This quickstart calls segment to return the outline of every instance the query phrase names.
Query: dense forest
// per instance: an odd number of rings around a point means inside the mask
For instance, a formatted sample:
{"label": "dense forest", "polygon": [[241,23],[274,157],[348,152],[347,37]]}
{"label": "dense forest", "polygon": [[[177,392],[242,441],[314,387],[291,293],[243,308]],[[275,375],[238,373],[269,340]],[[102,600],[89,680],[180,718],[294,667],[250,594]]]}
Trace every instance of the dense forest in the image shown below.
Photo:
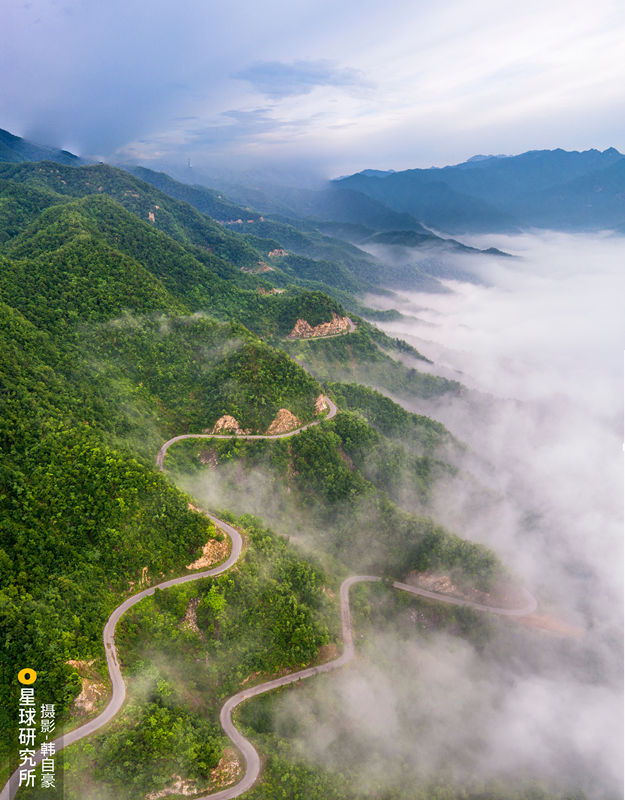
{"label": "dense forest", "polygon": [[[57,703],[61,726],[73,727],[78,719],[73,701],[81,689],[80,660],[106,681],[101,630],[112,608],[139,588],[184,572],[208,542],[223,538],[197,509],[199,480],[218,478],[236,513],[252,511],[251,482],[263,471],[276,501],[266,515],[281,537],[250,516],[238,520],[248,542],[244,560],[225,576],[158,593],[123,619],[119,640],[130,686],[130,702],[97,747],[88,740],[67,754],[67,784],[80,794],[86,772],[121,797],[138,797],[165,785],[173,773],[204,780],[223,755],[225,742],[216,721],[220,703],[253,673],[255,679],[312,662],[338,643],[338,615],[333,593],[348,569],[365,566],[399,578],[412,569],[448,568],[471,584],[487,589],[501,568],[494,554],[445,530],[427,515],[429,494],[436,481],[455,473],[454,455],[463,448],[438,422],[407,412],[370,387],[386,385],[393,394],[425,397],[462,392],[462,386],[418,371],[422,355],[355,316],[357,331],[330,339],[305,342],[285,339],[299,318],[314,326],[346,313],[340,298],[365,285],[372,264],[344,247],[341,263],[332,269],[332,242],[253,215],[249,237],[234,233],[201,211],[130,174],[104,165],[75,167],[46,162],[0,165],[1,428],[0,441],[2,672],[1,749],[4,780],[15,761],[16,672],[26,664],[37,670],[40,701]],[[228,441],[178,444],[168,454],[167,476],[156,471],[153,461],[160,444],[174,434],[209,431],[223,415],[232,415],[243,429],[263,433],[282,408],[305,424],[315,418],[317,397],[325,392],[336,400],[341,413],[294,438],[273,442]],[[294,251],[298,235],[303,253],[271,258],[264,248],[286,234]],[[288,758],[279,747],[268,763],[265,781],[271,788]],[[178,645],[176,674],[167,671],[156,654]],[[201,636],[179,627],[193,600]],[[313,778],[295,763],[286,770],[303,788]],[[285,538],[305,529],[309,546],[300,552]],[[190,677],[198,657],[207,666],[202,678]],[[124,754],[130,748],[141,754],[129,771]]]}

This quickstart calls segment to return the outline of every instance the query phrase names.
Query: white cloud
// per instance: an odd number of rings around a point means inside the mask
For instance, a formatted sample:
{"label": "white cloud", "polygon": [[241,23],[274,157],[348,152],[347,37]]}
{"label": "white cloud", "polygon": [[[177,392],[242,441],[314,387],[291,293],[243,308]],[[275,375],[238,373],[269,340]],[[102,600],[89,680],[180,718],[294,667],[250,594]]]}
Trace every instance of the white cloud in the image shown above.
{"label": "white cloud", "polygon": [[[157,151],[201,156],[195,130],[221,124],[225,111],[250,112],[270,98],[270,116],[278,130],[289,124],[292,140],[285,155],[313,158],[320,154],[330,170],[342,165],[342,172],[361,166],[404,167],[465,158],[473,149],[511,152],[542,146],[578,147],[611,144],[622,148],[622,90],[624,67],[620,52],[625,28],[625,10],[622,3],[604,0],[589,5],[581,2],[519,3],[486,1],[469,4],[455,0],[431,4],[392,0],[367,4],[325,2],[242,4],[235,6],[186,0],[175,5],[155,0],[146,16],[144,3],[114,1],[103,6],[68,2],[61,6],[51,1],[11,8],[2,26],[0,60],[4,79],[0,103],[0,123],[23,133],[47,134],[59,144],[75,141],[83,151],[109,152],[139,139],[168,144]],[[265,158],[282,158],[286,141],[254,127],[221,146],[231,155],[250,146]],[[297,65],[332,65],[323,75],[295,69]],[[258,75],[259,64],[279,65],[270,75]],[[233,75],[256,77],[251,83],[233,79]],[[173,118],[198,117],[196,121]]]}

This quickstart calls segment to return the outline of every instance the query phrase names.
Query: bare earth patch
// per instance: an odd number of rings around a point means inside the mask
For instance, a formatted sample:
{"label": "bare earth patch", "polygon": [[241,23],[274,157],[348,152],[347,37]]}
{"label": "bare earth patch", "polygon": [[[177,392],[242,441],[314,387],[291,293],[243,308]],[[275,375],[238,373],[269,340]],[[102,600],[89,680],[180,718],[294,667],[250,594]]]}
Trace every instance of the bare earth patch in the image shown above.
{"label": "bare earth patch", "polygon": [[206,429],[204,432],[216,434],[223,432],[230,432],[241,435],[249,434],[249,430],[244,430],[233,416],[229,415],[224,415],[220,418],[219,418],[211,430]]}
{"label": "bare earth patch", "polygon": [[319,663],[323,663],[334,660],[339,656],[339,652],[338,647],[336,643],[332,642],[319,647],[318,656],[316,660]]}
{"label": "bare earth patch", "polygon": [[288,432],[300,426],[302,424],[293,413],[287,409],[279,409],[279,410],[276,416],[268,428],[266,432],[267,435],[274,435]]}
{"label": "bare earth patch", "polygon": [[210,539],[203,547],[202,555],[197,560],[186,566],[186,570],[192,570],[209,567],[222,561],[227,557],[229,550],[228,540],[226,536],[221,542],[215,539]]}
{"label": "bare earth patch", "polygon": [[[148,572],[148,566],[143,566],[141,573],[141,577],[138,583],[138,588],[143,588],[149,586],[151,582]],[[133,591],[137,585],[137,581],[129,581],[129,591]]]}
{"label": "bare earth patch", "polygon": [[[456,587],[449,576],[437,574],[432,572],[420,572],[414,571],[407,577],[406,582],[424,589],[500,608],[517,608],[523,605],[525,599],[518,587],[510,583],[500,583],[496,585],[491,593],[482,592],[476,589],[462,591]],[[549,614],[532,614],[522,617],[512,617],[519,623],[542,631],[549,634],[565,637],[578,638],[583,635],[583,630]]]}
{"label": "bare earth patch", "polygon": [[350,471],[353,471],[354,467],[353,461],[349,455],[345,452],[341,444],[339,447],[339,453],[341,458],[346,465]]}
{"label": "bare earth patch", "polygon": [[256,671],[251,673],[242,681],[242,685],[243,685],[247,684],[250,680],[255,681],[258,677],[262,675],[262,672],[258,671]]}
{"label": "bare earth patch", "polygon": [[197,610],[200,600],[199,598],[192,598],[189,602],[181,625],[182,629],[191,630],[199,635],[201,635],[197,620]]}
{"label": "bare earth patch", "polygon": [[583,634],[583,630],[575,626],[569,624],[550,615],[543,615],[534,614],[520,618],[519,622],[524,625],[535,628],[554,635],[570,638],[580,638]]}
{"label": "bare earth patch", "polygon": [[328,336],[336,335],[344,332],[350,329],[350,321],[348,317],[340,317],[333,311],[331,321],[323,323],[313,327],[306,320],[300,319],[297,320],[293,329],[287,338],[297,339]]}
{"label": "bare earth patch", "polygon": [[317,415],[323,413],[327,408],[327,402],[323,394],[321,394],[316,398],[315,405],[315,414]]}
{"label": "bare earth patch", "polygon": [[456,586],[450,576],[433,572],[426,572],[413,571],[406,577],[406,583],[426,590],[448,595],[461,599],[479,603],[488,606],[513,609],[523,605],[526,601],[524,596],[520,590],[512,584],[506,583],[498,583],[490,593],[471,588],[463,590]]}
{"label": "bare earth patch", "polygon": [[270,271],[274,271],[275,268],[269,265],[265,261],[259,260],[256,266],[252,267],[248,267],[244,266],[239,269],[245,273],[256,274],[260,274],[265,273]]}
{"label": "bare earth patch", "polygon": [[215,448],[208,448],[210,449],[203,450],[198,453],[198,458],[200,462],[204,465],[208,465],[211,470],[217,469],[219,461],[218,460],[218,456]]}
{"label": "bare earth patch", "polygon": [[197,780],[183,779],[179,776],[172,776],[173,783],[159,792],[151,792],[145,796],[145,800],[159,800],[171,795],[190,797],[196,795],[214,791],[231,785],[237,781],[242,771],[236,751],[230,747],[224,748],[224,754],[217,767],[210,771],[210,779],[207,785],[199,786]]}
{"label": "bare earth patch", "polygon": [[66,663],[77,671],[80,676],[82,688],[80,693],[72,702],[71,707],[73,711],[81,715],[89,715],[95,710],[99,701],[107,692],[105,684],[97,677],[91,668],[94,662],[93,660],[88,661],[82,660],[68,660]]}

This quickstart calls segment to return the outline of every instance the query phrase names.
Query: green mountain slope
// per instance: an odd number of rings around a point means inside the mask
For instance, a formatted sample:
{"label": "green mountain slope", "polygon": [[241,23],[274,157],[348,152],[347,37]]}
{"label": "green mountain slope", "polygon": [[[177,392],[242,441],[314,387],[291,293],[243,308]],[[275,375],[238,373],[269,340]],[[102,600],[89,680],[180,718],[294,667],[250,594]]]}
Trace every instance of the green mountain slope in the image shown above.
{"label": "green mountain slope", "polygon": [[81,163],[81,159],[68,151],[36,144],[12,134],[6,130],[0,129],[0,162],[27,162],[49,160],[74,166]]}
{"label": "green mountain slope", "polygon": [[[263,433],[281,408],[287,409],[305,423],[315,418],[315,402],[324,387],[287,353],[314,351],[315,342],[284,342],[297,318],[317,324],[344,310],[329,296],[290,285],[283,294],[262,294],[263,277],[241,271],[238,264],[187,241],[186,212],[208,232],[212,223],[175,204],[167,207],[175,237],[143,217],[151,189],[138,186],[145,195],[120,202],[134,177],[106,168],[69,168],[45,163],[5,167],[1,188],[5,212],[0,233],[0,383],[0,496],[2,544],[0,549],[3,709],[13,708],[17,671],[27,663],[37,670],[40,701],[57,703],[60,724],[66,724],[81,683],[74,663],[91,661],[103,674],[102,627],[112,608],[142,583],[182,573],[216,534],[212,524],[192,509],[191,498],[153,467],[159,445],[174,434],[210,429],[222,415],[233,415],[242,427]],[[499,567],[492,554],[458,538],[402,503],[406,480],[417,488],[419,511],[427,510],[428,492],[439,477],[454,471],[450,459],[456,446],[441,425],[403,413],[367,388],[332,385],[344,413],[293,438],[271,442],[224,441],[216,447],[218,470],[230,464],[239,504],[253,500],[241,490],[247,469],[266,468],[276,481],[273,494],[289,513],[280,528],[291,534],[307,518],[332,579],[367,553],[368,562],[399,576],[407,566],[447,565],[486,586]],[[246,568],[236,580],[228,574],[220,585],[232,625],[228,640],[250,669],[280,669],[312,656],[327,639],[315,609],[315,595],[297,595],[311,569],[310,560],[281,555],[261,530]],[[332,363],[350,375],[377,365],[381,373],[418,381],[390,355],[419,355],[359,319],[357,332],[321,342],[329,347],[316,360],[317,374],[335,377]],[[140,712],[147,725],[167,717],[189,726],[188,742],[215,732],[215,708],[198,709],[153,697]],[[15,751],[14,715],[2,711],[0,746],[4,756]],[[194,470],[202,464],[192,447],[182,447],[169,463]],[[423,375],[419,392],[459,391],[459,387]],[[129,733],[115,731],[105,750],[116,760]],[[197,611],[208,627],[215,596]],[[258,599],[277,597],[270,614],[258,610]],[[276,637],[272,651],[255,652],[271,633]],[[117,761],[111,778],[114,793],[122,779]],[[367,521],[381,533],[372,546]],[[286,575],[291,569],[298,577],[291,591]],[[236,686],[246,677],[235,670],[230,682]],[[163,619],[163,631],[182,623]]]}
{"label": "green mountain slope", "polygon": [[312,374],[321,381],[332,381],[353,382],[369,386],[407,399],[436,397],[447,394],[456,395],[463,391],[461,384],[418,370],[419,362],[425,360],[422,355],[404,343],[380,335],[379,330],[361,320],[358,330],[348,337],[340,337],[307,341],[292,341],[284,344],[287,351]]}
{"label": "green mountain slope", "polygon": [[[189,203],[202,213],[219,220],[230,230],[254,246],[262,258],[284,270],[290,276],[309,281],[315,281],[350,292],[364,291],[378,284],[382,275],[381,265],[368,254],[344,241],[320,233],[315,224],[290,219],[268,218],[249,208],[234,204],[214,190],[201,186],[191,186],[177,181],[164,174],[141,168],[132,168],[132,173],[174,197]],[[289,253],[272,258],[270,253],[278,249],[286,249]]]}
{"label": "green mountain slope", "polygon": [[518,229],[518,222],[512,215],[501,210],[492,203],[452,188],[438,175],[436,180],[429,173],[425,179],[417,169],[393,174],[383,178],[357,175],[339,181],[340,185],[362,192],[395,210],[409,213],[429,227],[452,233],[459,233],[469,231],[513,231]]}
{"label": "green mountain slope", "polygon": [[[258,291],[265,283],[261,278],[243,273],[230,263],[213,255],[186,248],[171,237],[143,223],[108,197],[88,196],[46,208],[18,235],[6,241],[3,250],[15,262],[36,258],[39,268],[29,275],[27,266],[17,266],[4,278],[6,287],[11,281],[14,293],[22,295],[18,307],[56,304],[57,316],[85,317],[90,306],[92,318],[114,316],[124,310],[209,310],[223,318],[236,319],[264,336],[282,336],[287,334],[302,314],[312,325],[332,319],[332,312],[342,312],[340,305],[319,293],[294,290],[278,295],[262,294]],[[78,281],[82,287],[76,298],[78,308],[74,306],[74,290]],[[124,288],[127,273],[129,287]]]}
{"label": "green mountain slope", "polygon": [[[282,190],[281,196],[285,202],[291,202],[290,217],[264,217],[248,207],[234,205],[212,189],[180,183],[165,175],[136,167],[132,172],[177,198],[187,201],[203,213],[218,217],[232,231],[240,235],[260,252],[261,256],[292,279],[315,282],[314,287],[353,293],[375,290],[381,286],[398,285],[438,290],[439,284],[429,273],[427,266],[422,270],[401,268],[394,257],[374,256],[359,247],[389,236],[401,236],[410,241],[411,246],[426,251],[433,251],[443,258],[450,253],[470,253],[478,251],[453,240],[443,239],[425,228],[409,215],[394,212],[362,194],[332,185],[324,191]],[[357,305],[342,294],[334,294],[351,309],[357,311]]]}
{"label": "green mountain slope", "polygon": [[188,205],[169,196],[120,169],[103,164],[73,168],[50,162],[35,164],[0,165],[0,177],[41,189],[49,189],[62,197],[75,198],[101,194],[110,197],[136,216],[185,245],[195,245],[233,261],[239,266],[256,265],[259,255],[243,241]]}
{"label": "green mountain slope", "polygon": [[[37,665],[40,697],[57,703],[60,715],[80,688],[67,659],[101,657],[101,630],[108,613],[132,581],[137,581],[144,567],[151,576],[179,569],[214,532],[206,519],[188,510],[186,497],[127,450],[117,450],[85,418],[98,408],[97,392],[69,371],[64,346],[3,303],[0,345],[2,353],[0,415],[0,525],[2,529],[0,611],[3,629],[1,747],[4,756],[14,741],[12,705],[17,672],[25,663]],[[106,425],[106,419],[98,414],[98,423]]]}

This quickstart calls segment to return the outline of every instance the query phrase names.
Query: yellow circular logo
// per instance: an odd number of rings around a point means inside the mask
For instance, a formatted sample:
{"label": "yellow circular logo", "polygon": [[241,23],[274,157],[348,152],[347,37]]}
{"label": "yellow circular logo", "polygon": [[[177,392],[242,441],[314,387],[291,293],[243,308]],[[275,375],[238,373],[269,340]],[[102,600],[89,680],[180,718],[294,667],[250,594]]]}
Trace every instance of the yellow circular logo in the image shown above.
{"label": "yellow circular logo", "polygon": [[20,683],[27,685],[33,684],[37,678],[37,674],[35,670],[28,668],[26,668],[21,670],[18,674],[18,679]]}

